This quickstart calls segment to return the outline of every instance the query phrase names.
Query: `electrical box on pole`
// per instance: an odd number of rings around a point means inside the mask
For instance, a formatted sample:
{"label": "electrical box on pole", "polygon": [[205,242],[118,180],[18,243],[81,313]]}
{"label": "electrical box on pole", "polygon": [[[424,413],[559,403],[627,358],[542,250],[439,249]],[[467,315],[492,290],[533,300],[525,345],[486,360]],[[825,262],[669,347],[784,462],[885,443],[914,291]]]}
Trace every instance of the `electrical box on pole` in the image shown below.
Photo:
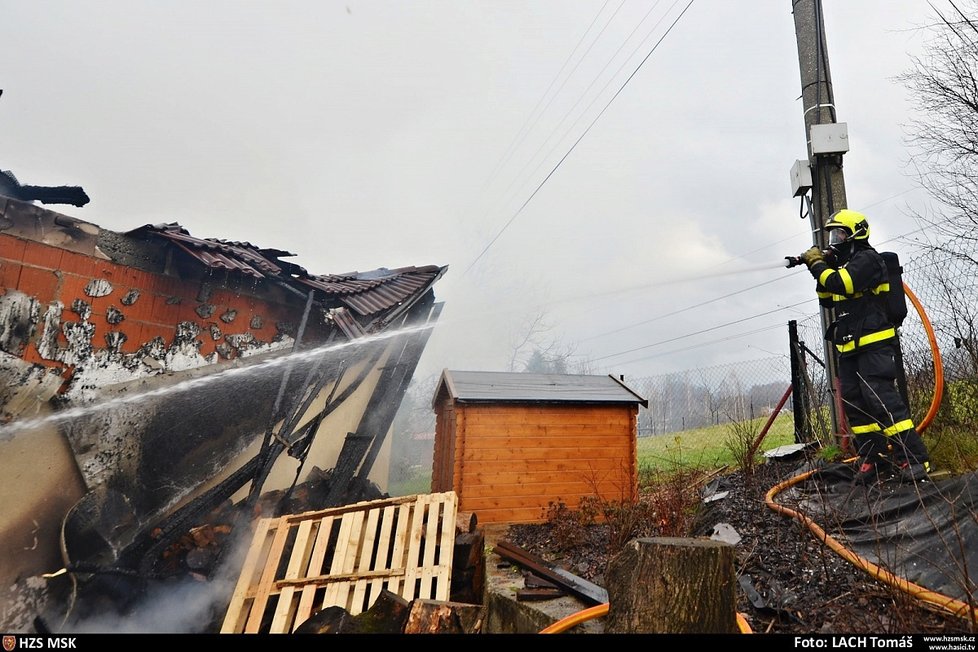
{"label": "electrical box on pole", "polygon": [[[808,147],[809,180],[801,170],[797,176],[793,167],[792,180],[794,196],[804,196],[810,190],[812,196],[809,209],[814,245],[825,250],[827,243],[823,225],[834,212],[847,207],[842,161],[842,157],[848,150],[848,135],[845,123],[838,123],[828,60],[821,0],[791,0],[798,51],[806,143]],[[825,354],[827,379],[832,393],[837,396],[838,363],[834,346],[823,340]],[[841,434],[844,421],[836,400],[832,400],[831,407],[833,432],[837,435]],[[821,308],[821,325],[824,332],[834,318],[832,309]]]}

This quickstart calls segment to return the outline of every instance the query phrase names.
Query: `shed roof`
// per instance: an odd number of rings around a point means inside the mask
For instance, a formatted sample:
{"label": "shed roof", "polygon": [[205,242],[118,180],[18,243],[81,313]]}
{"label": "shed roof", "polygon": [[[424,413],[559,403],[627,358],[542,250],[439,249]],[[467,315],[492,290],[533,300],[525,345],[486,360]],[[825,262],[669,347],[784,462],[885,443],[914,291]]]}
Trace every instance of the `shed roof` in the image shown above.
{"label": "shed roof", "polygon": [[444,369],[434,395],[435,404],[444,393],[457,402],[567,403],[638,404],[647,407],[649,402],[640,396],[615,377],[608,375],[580,375],[448,370]]}

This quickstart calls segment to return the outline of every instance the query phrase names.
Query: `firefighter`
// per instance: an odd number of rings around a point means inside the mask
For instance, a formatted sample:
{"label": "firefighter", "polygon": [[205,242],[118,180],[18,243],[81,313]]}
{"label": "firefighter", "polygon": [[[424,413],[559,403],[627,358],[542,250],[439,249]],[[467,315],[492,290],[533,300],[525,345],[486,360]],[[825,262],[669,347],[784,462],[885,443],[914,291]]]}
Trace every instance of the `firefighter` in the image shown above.
{"label": "firefighter", "polygon": [[897,329],[887,315],[885,293],[889,290],[887,266],[883,258],[869,243],[870,227],[865,215],[845,208],[834,213],[826,224],[828,247],[824,252],[814,246],[799,256],[816,280],[816,292],[821,306],[835,309],[835,320],[827,329],[825,338],[834,344],[837,351],[843,406],[861,463],[854,477],[856,483],[865,484],[875,481],[885,473],[895,470],[902,481],[913,482],[927,479],[930,468],[928,451],[911,418],[908,407],[897,385]]}

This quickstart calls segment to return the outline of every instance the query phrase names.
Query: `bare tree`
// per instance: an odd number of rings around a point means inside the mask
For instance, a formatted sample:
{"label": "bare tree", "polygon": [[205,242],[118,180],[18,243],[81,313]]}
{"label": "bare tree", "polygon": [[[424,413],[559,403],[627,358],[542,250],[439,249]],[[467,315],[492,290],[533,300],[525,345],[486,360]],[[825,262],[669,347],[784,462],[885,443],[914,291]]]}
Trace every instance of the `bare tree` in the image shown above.
{"label": "bare tree", "polygon": [[976,246],[978,242],[978,23],[978,0],[948,0],[952,9],[945,14],[935,8],[937,21],[927,29],[929,36],[921,56],[913,57],[910,69],[897,78],[910,90],[917,114],[909,127],[908,143],[917,154],[913,161],[922,185],[944,208],[940,216],[917,215],[920,221],[931,226],[930,236],[943,236],[940,241],[932,240],[924,245],[952,253],[977,265]]}
{"label": "bare tree", "polygon": [[591,365],[589,359],[574,360],[576,346],[565,343],[558,337],[551,335],[552,327],[547,321],[545,313],[539,312],[527,317],[511,337],[511,354],[507,371],[560,374],[575,373],[585,374],[590,373]]}
{"label": "bare tree", "polygon": [[[948,367],[944,371],[949,380],[967,380],[966,387],[949,386],[948,410],[954,411],[962,396],[973,396],[978,345],[976,341],[978,286],[975,282],[978,263],[978,0],[948,0],[949,9],[942,12],[932,5],[937,19],[925,30],[928,36],[921,56],[913,58],[911,68],[898,78],[909,89],[916,112],[910,128],[908,143],[917,154],[913,161],[921,183],[938,205],[938,210],[928,215],[916,214],[918,222],[927,226],[923,240],[916,243],[922,253],[913,261],[928,273],[922,283],[930,295],[929,312],[938,314],[933,321],[934,332],[944,340]],[[911,380],[931,378],[930,357],[920,356],[920,361],[908,359],[907,387],[919,404],[928,396],[924,383],[911,384]],[[973,400],[962,402],[968,412],[973,410]]]}
{"label": "bare tree", "polygon": [[514,331],[510,339],[510,346],[511,354],[507,370],[511,372],[524,369],[528,363],[534,352],[542,348],[545,350],[553,344],[542,344],[545,335],[552,330],[552,326],[547,323],[545,313],[540,312],[529,316]]}

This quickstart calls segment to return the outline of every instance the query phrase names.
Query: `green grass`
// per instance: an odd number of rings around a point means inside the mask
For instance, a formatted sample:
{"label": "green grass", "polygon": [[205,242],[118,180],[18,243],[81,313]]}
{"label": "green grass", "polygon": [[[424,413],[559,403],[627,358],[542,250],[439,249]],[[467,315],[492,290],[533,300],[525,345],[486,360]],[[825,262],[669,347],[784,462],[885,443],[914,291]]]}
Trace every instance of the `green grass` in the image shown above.
{"label": "green grass", "polygon": [[390,481],[387,493],[392,497],[408,496],[431,493],[431,470],[430,469],[419,471],[414,476]]}
{"label": "green grass", "polygon": [[978,468],[978,438],[976,438],[974,428],[958,424],[948,425],[938,423],[922,432],[922,436],[928,448],[932,467],[938,471],[946,471],[955,475],[972,472]]}
{"label": "green grass", "polygon": [[[734,453],[731,449],[731,440],[736,438],[733,424],[721,424],[714,426],[642,438],[638,439],[638,463],[641,471],[667,472],[692,468],[713,469],[725,466],[737,466]],[[784,445],[794,443],[794,427],[792,414],[782,413],[775,419],[758,449],[759,453]],[[738,424],[737,428],[749,428],[756,437],[767,422],[767,416]]]}

